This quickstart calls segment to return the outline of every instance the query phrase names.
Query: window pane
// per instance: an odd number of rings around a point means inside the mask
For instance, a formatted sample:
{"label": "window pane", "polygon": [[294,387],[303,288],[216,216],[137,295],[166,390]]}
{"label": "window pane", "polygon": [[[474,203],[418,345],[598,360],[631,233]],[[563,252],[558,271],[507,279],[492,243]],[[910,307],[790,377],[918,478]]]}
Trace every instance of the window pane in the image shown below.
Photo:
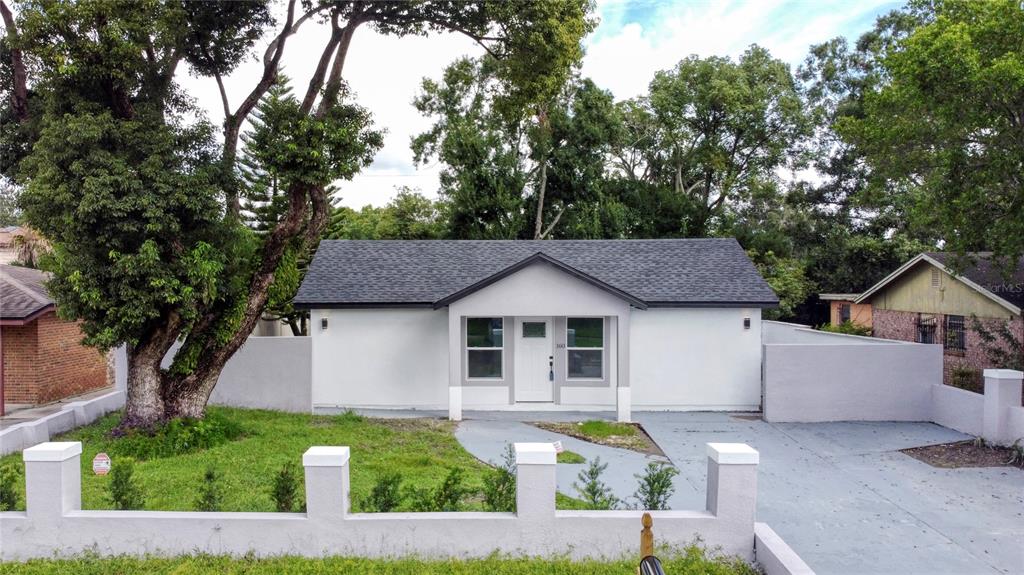
{"label": "window pane", "polygon": [[523,338],[542,338],[546,336],[546,322],[523,322]]}
{"label": "window pane", "polygon": [[567,318],[567,347],[603,347],[603,318]]}
{"label": "window pane", "polygon": [[468,377],[473,378],[500,378],[502,375],[502,350],[469,350],[467,360],[468,366]]}
{"label": "window pane", "polygon": [[602,378],[602,356],[603,352],[600,350],[570,350],[567,352],[568,358],[568,376],[571,378]]}
{"label": "window pane", "polygon": [[502,337],[503,333],[502,318],[467,318],[467,347],[502,347]]}

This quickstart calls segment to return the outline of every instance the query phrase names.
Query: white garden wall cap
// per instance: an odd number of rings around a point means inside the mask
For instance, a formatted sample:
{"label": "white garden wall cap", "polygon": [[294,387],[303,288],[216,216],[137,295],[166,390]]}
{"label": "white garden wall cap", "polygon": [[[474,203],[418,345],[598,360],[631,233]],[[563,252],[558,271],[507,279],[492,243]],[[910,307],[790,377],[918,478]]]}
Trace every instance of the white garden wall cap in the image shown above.
{"label": "white garden wall cap", "polygon": [[1024,372],[1018,370],[1008,369],[985,369],[983,373],[985,378],[1019,380],[1024,378]]}
{"label": "white garden wall cap", "polygon": [[312,446],[303,455],[303,467],[339,467],[348,464],[350,457],[350,448],[347,446]]}
{"label": "white garden wall cap", "polygon": [[759,464],[759,452],[748,445],[743,443],[707,443],[707,454],[712,460],[721,465]]}
{"label": "white garden wall cap", "polygon": [[516,465],[556,465],[557,454],[553,443],[515,443]]}
{"label": "white garden wall cap", "polygon": [[28,448],[23,451],[23,460],[26,462],[57,462],[66,460],[79,455],[82,453],[82,446],[81,442],[46,442]]}

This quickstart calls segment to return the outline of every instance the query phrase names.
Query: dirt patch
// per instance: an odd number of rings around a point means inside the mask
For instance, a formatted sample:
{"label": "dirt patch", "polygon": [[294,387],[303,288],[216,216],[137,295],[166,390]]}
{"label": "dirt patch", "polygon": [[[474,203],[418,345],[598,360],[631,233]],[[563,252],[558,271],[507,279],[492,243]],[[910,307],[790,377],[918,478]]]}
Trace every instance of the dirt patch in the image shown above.
{"label": "dirt patch", "polygon": [[545,430],[558,433],[589,442],[607,446],[631,450],[646,454],[667,457],[664,453],[646,432],[641,425],[635,423],[625,424],[635,429],[635,433],[631,435],[612,435],[601,437],[586,434],[580,430],[581,422],[533,422],[530,424]]}
{"label": "dirt patch", "polygon": [[1014,449],[1009,447],[989,446],[968,440],[959,442],[927,446],[901,450],[904,453],[934,467],[947,468],[994,467],[1015,467],[1019,469],[1024,469],[1024,462],[1011,463],[1014,457]]}

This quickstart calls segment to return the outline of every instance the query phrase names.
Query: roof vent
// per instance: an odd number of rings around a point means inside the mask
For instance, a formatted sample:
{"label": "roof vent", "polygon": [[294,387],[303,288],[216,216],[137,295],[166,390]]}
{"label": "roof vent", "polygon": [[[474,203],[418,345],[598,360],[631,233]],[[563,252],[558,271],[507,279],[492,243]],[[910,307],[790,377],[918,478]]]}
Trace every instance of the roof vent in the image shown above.
{"label": "roof vent", "polygon": [[931,287],[936,288],[940,287],[940,273],[938,269],[932,269],[931,274]]}

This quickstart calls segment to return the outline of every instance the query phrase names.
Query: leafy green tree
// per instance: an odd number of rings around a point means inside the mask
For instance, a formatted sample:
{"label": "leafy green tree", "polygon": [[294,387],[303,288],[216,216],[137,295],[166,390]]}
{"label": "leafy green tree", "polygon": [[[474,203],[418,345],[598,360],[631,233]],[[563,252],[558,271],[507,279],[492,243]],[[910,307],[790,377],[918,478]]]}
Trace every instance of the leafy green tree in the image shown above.
{"label": "leafy green tree", "polygon": [[[370,129],[368,112],[347,101],[343,69],[355,30],[365,25],[394,38],[451,31],[471,37],[492,55],[503,90],[516,102],[548,101],[581,56],[590,3],[580,0],[457,3],[344,1],[304,3],[305,14],[291,0],[263,56],[263,74],[233,108],[223,79],[246,57],[273,22],[267,2],[189,3],[136,0],[114,3],[95,0],[73,3],[26,0],[15,19],[0,0],[7,31],[2,76],[13,79],[2,134],[27,136],[26,146],[10,146],[12,159],[3,163],[4,175],[25,187],[21,198],[26,220],[54,244],[54,279],[48,286],[65,318],[81,320],[86,342],[104,349],[127,343],[129,362],[125,426],[150,426],[168,417],[201,417],[224,364],[243,344],[268,304],[275,278],[290,249],[300,253],[318,241],[329,220],[329,184],[355,176],[381,145],[380,134]],[[245,153],[278,179],[288,206],[263,234],[245,227],[241,206],[242,179],[237,150],[241,128],[277,80],[288,41],[310,18],[329,22],[332,30],[302,97],[281,97],[274,114],[262,117],[247,141]],[[220,137],[173,78],[183,64],[198,76],[213,78],[220,87],[225,116]],[[185,340],[169,369],[161,369],[161,360],[177,339]]]}
{"label": "leafy green tree", "polygon": [[909,206],[908,217],[918,225],[934,228],[950,251],[991,250],[1014,261],[1024,255],[1024,127],[1021,117],[1024,95],[1024,6],[1016,0],[967,1],[963,0],[912,1],[902,12],[916,24],[908,33],[885,45],[878,60],[880,80],[863,94],[863,116],[839,118],[836,128],[845,141],[862,151],[870,169],[868,193],[877,205],[904,202]]}
{"label": "leafy green tree", "polygon": [[368,205],[357,211],[346,207],[335,208],[326,236],[330,239],[439,239],[445,236],[445,223],[443,217],[441,204],[407,188],[401,188],[398,193],[386,206],[379,208]]}
{"label": "leafy green tree", "polygon": [[814,289],[814,284],[807,278],[803,263],[798,259],[777,257],[772,251],[762,253],[747,251],[758,270],[778,296],[780,301],[778,308],[765,310],[764,315],[766,319],[789,318],[793,316],[797,306],[807,300]]}

